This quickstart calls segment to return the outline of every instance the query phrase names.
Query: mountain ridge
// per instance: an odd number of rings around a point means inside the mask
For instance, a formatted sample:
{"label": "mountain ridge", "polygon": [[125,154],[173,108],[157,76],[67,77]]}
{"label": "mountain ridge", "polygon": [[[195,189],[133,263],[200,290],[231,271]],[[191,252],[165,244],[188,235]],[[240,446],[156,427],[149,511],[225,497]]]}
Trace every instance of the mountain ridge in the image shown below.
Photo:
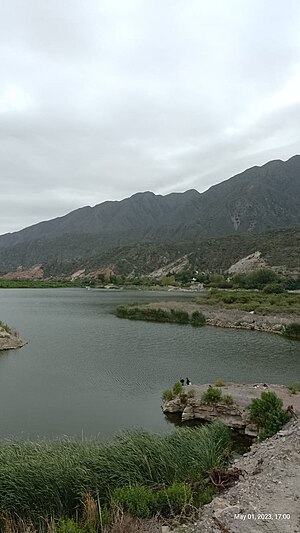
{"label": "mountain ridge", "polygon": [[257,234],[269,231],[300,226],[300,155],[296,155],[286,161],[274,160],[260,166],[252,167],[216,185],[201,193],[193,188],[182,193],[170,193],[166,195],[157,195],[150,191],[139,192],[120,201],[106,201],[93,207],[85,206],[59,217],[32,225],[17,232],[3,234],[0,238],[0,272],[4,273],[22,266],[30,266],[41,263],[46,264],[54,259],[61,261],[75,259],[84,260],[106,250],[136,243],[158,242],[200,241],[211,238],[218,238],[238,234]]}

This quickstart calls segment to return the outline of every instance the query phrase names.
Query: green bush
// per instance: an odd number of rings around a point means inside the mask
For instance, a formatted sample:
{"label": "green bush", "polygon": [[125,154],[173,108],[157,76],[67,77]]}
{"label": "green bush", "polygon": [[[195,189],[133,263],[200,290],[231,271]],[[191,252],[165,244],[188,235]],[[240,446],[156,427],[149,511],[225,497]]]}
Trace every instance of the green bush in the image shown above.
{"label": "green bush", "polygon": [[297,383],[290,385],[288,388],[292,394],[297,394],[295,393],[300,392],[300,383]]}
{"label": "green bush", "polygon": [[200,484],[200,485],[195,493],[194,491],[193,498],[193,505],[197,508],[198,508],[211,502],[215,495],[216,491],[211,485],[206,485]]}
{"label": "green bush", "polygon": [[7,332],[8,333],[12,333],[12,330],[9,325],[0,320],[0,328],[1,328]]}
{"label": "green bush", "polygon": [[164,489],[159,490],[156,495],[157,499],[157,504],[158,510],[162,516],[176,515],[180,514],[187,505],[191,503],[192,497],[192,493],[191,488],[188,484],[182,483],[173,483],[172,485]]}
{"label": "green bush", "polygon": [[290,416],[283,408],[283,404],[282,400],[278,398],[276,394],[271,392],[261,392],[261,398],[252,400],[250,407],[250,415],[251,421],[255,423],[258,427],[260,440],[270,437],[277,433],[290,418]]}
{"label": "green bush", "polygon": [[250,289],[262,289],[268,284],[274,283],[278,282],[279,278],[276,273],[271,270],[267,269],[260,269],[260,270],[246,274],[238,274],[234,276],[233,281],[234,285],[241,288]]}
{"label": "green bush", "polygon": [[112,500],[113,505],[120,507],[124,511],[128,513],[133,517],[146,518],[150,517],[156,511],[156,499],[155,495],[151,489],[140,485],[138,485],[131,487],[117,487],[113,493]]}
{"label": "green bush", "polygon": [[218,387],[224,387],[225,385],[224,381],[222,379],[218,379],[217,381],[216,379],[215,386]]}
{"label": "green bush", "polygon": [[200,327],[205,325],[206,321],[206,319],[204,315],[201,311],[196,311],[192,313],[190,321],[191,325],[195,327]]}
{"label": "green bush", "polygon": [[182,392],[183,391],[183,387],[181,383],[180,382],[176,382],[173,387],[173,394],[176,396],[180,395]]}
{"label": "green bush", "polygon": [[181,324],[188,324],[189,322],[189,316],[187,312],[185,311],[173,309],[171,309],[170,314],[170,321],[173,322]]}
{"label": "green bush", "polygon": [[88,533],[83,529],[78,526],[74,520],[70,519],[66,518],[68,519],[64,519],[60,520],[55,530],[55,533]]}
{"label": "green bush", "polygon": [[222,394],[221,390],[218,388],[210,387],[203,393],[202,397],[202,401],[203,401],[207,403],[215,403],[221,400]]}
{"label": "green bush", "polygon": [[286,337],[293,340],[300,340],[300,323],[293,323],[286,326],[283,335]]}
{"label": "green bush", "polygon": [[226,404],[227,405],[232,405],[234,403],[233,398],[232,396],[227,394],[222,397],[222,402]]}
{"label": "green bush", "polygon": [[225,296],[223,299],[223,302],[227,304],[231,304],[235,302],[235,298],[233,296],[227,295],[229,296]]}
{"label": "green bush", "polygon": [[173,399],[174,397],[172,390],[168,389],[164,391],[162,395],[162,400],[165,401],[169,401]]}
{"label": "green bush", "polygon": [[263,288],[263,292],[269,294],[279,294],[283,293],[285,289],[284,288],[282,284],[274,282],[275,283],[270,283],[264,286],[266,287]]}

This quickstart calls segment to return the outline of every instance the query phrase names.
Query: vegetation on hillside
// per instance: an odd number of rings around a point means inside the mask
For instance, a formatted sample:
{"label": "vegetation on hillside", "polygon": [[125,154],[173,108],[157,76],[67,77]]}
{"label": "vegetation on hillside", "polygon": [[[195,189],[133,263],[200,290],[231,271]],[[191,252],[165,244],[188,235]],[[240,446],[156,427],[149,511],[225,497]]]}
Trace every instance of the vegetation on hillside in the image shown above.
{"label": "vegetation on hillside", "polygon": [[[31,243],[30,247],[25,243],[19,246],[10,257],[9,250],[2,254],[0,268],[0,275],[17,269],[20,264],[26,267],[30,267],[34,264],[39,263],[43,264],[44,278],[68,276],[85,267],[87,279],[90,272],[108,269],[113,265],[114,275],[125,276],[134,282],[138,278],[147,277],[152,272],[178,260],[182,262],[183,278],[187,276],[187,283],[195,276],[196,271],[201,274],[225,272],[232,265],[242,258],[259,250],[269,266],[283,267],[284,271],[299,271],[300,257],[300,228],[285,230],[277,230],[266,233],[231,235],[220,238],[204,239],[199,231],[197,239],[176,242],[165,239],[158,242],[135,242],[130,244],[110,246],[106,249],[101,238],[94,235],[86,235],[80,240],[77,235],[67,235],[45,243]],[[292,277],[290,289],[294,289]],[[174,274],[170,265],[171,276]]]}

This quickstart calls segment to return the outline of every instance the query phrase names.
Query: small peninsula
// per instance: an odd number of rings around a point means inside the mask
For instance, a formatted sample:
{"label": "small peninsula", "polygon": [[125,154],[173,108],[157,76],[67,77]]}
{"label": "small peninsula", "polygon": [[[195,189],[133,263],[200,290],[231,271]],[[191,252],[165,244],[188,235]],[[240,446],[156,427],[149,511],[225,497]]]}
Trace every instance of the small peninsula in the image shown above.
{"label": "small peninsula", "polygon": [[0,351],[9,350],[23,347],[27,342],[20,338],[18,333],[9,326],[0,320]]}
{"label": "small peninsula", "polygon": [[300,295],[287,293],[281,294],[266,294],[262,291],[230,291],[214,289],[207,294],[188,300],[156,302],[145,304],[119,306],[116,310],[116,315],[120,318],[125,318],[158,322],[169,322],[199,326],[207,325],[227,328],[246,329],[281,334],[293,340],[300,340]]}
{"label": "small peninsula", "polygon": [[178,394],[169,395],[167,390],[163,396],[162,410],[164,414],[169,415],[176,413],[181,416],[182,423],[192,420],[212,421],[219,420],[229,427],[235,429],[243,430],[247,436],[257,436],[257,428],[252,422],[249,415],[249,407],[252,400],[259,398],[262,392],[273,392],[282,402],[284,409],[290,409],[292,404],[292,415],[296,418],[300,417],[300,394],[283,385],[273,384],[244,384],[230,383],[226,384],[222,382],[215,388],[208,384],[191,385],[183,387],[182,391]]}

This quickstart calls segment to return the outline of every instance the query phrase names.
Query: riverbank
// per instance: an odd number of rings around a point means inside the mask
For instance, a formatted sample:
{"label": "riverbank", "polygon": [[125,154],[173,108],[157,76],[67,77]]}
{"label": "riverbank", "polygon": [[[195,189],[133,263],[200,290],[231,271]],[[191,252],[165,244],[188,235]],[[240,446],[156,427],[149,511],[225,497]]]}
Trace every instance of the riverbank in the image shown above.
{"label": "riverbank", "polygon": [[250,452],[235,461],[232,468],[240,471],[240,476],[233,486],[213,499],[211,503],[200,509],[198,520],[177,529],[175,533],[262,533],[268,531],[284,533],[294,533],[300,529],[299,485],[300,476],[300,419],[290,422],[274,436],[259,444],[254,444],[251,448]]}
{"label": "riverbank", "polygon": [[12,329],[6,324],[5,324],[0,321],[0,351],[15,349],[23,347],[26,343],[26,341],[22,340],[19,336],[18,332],[17,332]]}
{"label": "riverbank", "polygon": [[[184,323],[189,323],[192,317],[195,312],[202,313],[205,317],[205,324],[213,326],[227,328],[245,329],[259,331],[269,332],[279,334],[283,334],[287,326],[299,322],[300,324],[300,316],[295,312],[272,313],[272,309],[267,313],[261,313],[253,309],[249,310],[234,308],[228,308],[200,303],[202,299],[198,298],[197,301],[168,301],[156,303],[151,303],[143,305],[132,305],[122,306],[122,315],[117,312],[117,316],[122,318],[139,319],[160,322],[158,312],[172,313],[172,309],[174,313],[186,313],[190,319]],[[157,320],[155,320],[153,310],[157,315]]]}
{"label": "riverbank", "polygon": [[257,436],[257,428],[251,423],[249,415],[249,406],[252,400],[256,398],[260,398],[262,392],[273,392],[282,400],[284,409],[291,405],[296,416],[300,417],[300,393],[293,394],[285,385],[249,384],[243,384],[229,383],[221,387],[217,387],[221,394],[220,400],[213,402],[208,402],[203,400],[203,394],[212,387],[210,384],[185,386],[182,393],[171,399],[163,401],[162,406],[163,413],[167,415],[176,413],[181,415],[182,422],[186,422],[192,420],[212,421],[219,420],[226,424],[228,427],[245,431],[246,435]]}

